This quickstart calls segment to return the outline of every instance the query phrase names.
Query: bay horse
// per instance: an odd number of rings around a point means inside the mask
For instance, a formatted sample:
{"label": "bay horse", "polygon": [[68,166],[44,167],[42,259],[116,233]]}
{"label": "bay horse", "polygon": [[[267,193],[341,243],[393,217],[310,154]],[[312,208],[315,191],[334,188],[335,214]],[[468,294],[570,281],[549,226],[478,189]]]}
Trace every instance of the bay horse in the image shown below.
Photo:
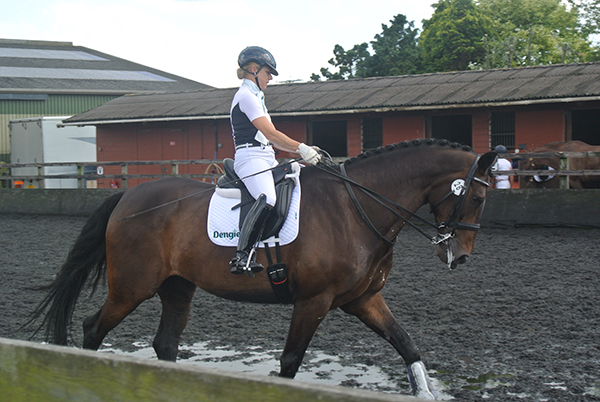
{"label": "bay horse", "polygon": [[[557,155],[556,157],[533,158],[527,158],[521,162],[519,168],[522,170],[549,170],[548,175],[524,176],[524,188],[559,188],[559,177],[552,174],[552,170],[559,170],[560,166],[560,160]],[[600,152],[600,146],[593,146],[581,141],[575,140],[566,142],[553,142],[536,149],[531,153],[577,152]],[[569,170],[600,170],[600,157],[582,157],[580,158],[569,158]],[[569,188],[577,189],[590,188],[600,188],[600,176],[569,176]]]}
{"label": "bay horse", "polygon": [[[311,166],[302,168],[300,177],[302,188],[298,239],[281,248],[281,258],[288,266],[293,309],[289,331],[280,360],[280,376],[294,378],[315,331],[330,310],[337,308],[357,317],[369,328],[389,342],[404,359],[414,395],[435,399],[435,394],[417,348],[408,334],[397,322],[380,293],[391,271],[394,240],[411,217],[422,205],[429,204],[435,217],[433,242],[438,244],[437,256],[451,268],[466,261],[473,247],[480,217],[484,206],[491,167],[497,158],[495,151],[479,156],[469,148],[443,140],[428,139],[385,146],[346,161],[341,168]],[[54,281],[44,288],[50,291],[32,316],[35,320],[46,313],[41,325],[49,342],[66,346],[70,322],[76,302],[86,284],[94,290],[106,273],[108,286],[108,298],[98,312],[84,320],[83,348],[97,350],[106,335],[141,303],[158,293],[162,303],[162,315],[153,346],[159,359],[176,361],[180,336],[187,323],[191,303],[196,287],[221,297],[242,302],[279,303],[264,270],[252,278],[231,274],[228,263],[235,252],[235,248],[214,246],[207,233],[207,209],[214,185],[189,179],[168,178],[141,184],[107,198],[85,224]],[[265,255],[261,252],[257,261],[266,266]]]}

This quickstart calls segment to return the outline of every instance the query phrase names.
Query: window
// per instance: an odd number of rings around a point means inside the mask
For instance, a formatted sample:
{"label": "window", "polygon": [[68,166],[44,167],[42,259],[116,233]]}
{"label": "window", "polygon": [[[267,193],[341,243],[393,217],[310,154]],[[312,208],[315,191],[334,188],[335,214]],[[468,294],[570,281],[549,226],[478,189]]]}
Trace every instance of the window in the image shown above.
{"label": "window", "polygon": [[472,146],[472,115],[443,115],[439,116],[431,116],[431,138],[444,139],[464,145]]}
{"label": "window", "polygon": [[515,146],[515,112],[496,112],[491,114],[490,128],[491,142],[491,149],[494,149],[498,145],[504,145],[509,150],[514,150]]}
{"label": "window", "polygon": [[598,129],[600,126],[600,109],[589,109],[585,110],[573,110],[571,113],[571,140],[579,140],[587,143],[590,145],[600,145],[600,130]]}
{"label": "window", "polygon": [[329,153],[333,157],[347,157],[347,126],[346,121],[321,121],[312,123],[312,144],[318,146]]}
{"label": "window", "polygon": [[382,118],[365,118],[362,122],[362,151],[365,151],[379,147],[383,145],[383,139]]}

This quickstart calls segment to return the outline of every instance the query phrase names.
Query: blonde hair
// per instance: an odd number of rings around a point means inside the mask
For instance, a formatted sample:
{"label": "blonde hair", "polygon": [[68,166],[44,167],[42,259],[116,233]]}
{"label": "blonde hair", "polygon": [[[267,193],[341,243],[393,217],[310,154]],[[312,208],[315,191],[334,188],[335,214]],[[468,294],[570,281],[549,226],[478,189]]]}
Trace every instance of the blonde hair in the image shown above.
{"label": "blonde hair", "polygon": [[257,63],[254,62],[250,62],[241,68],[238,68],[237,71],[237,75],[238,79],[241,79],[245,78],[246,71],[243,70],[249,70],[251,66],[255,66],[259,69],[260,69],[260,65]]}

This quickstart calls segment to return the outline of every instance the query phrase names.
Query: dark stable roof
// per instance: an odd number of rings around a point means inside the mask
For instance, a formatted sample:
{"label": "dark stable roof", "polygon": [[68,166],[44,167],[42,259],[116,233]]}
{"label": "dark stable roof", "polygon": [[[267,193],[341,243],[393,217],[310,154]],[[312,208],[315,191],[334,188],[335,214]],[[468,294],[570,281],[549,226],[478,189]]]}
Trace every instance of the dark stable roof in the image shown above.
{"label": "dark stable roof", "polygon": [[[455,107],[514,105],[522,104],[564,102],[576,100],[600,100],[600,63],[585,63],[583,64],[555,65],[505,69],[481,70],[375,78],[273,85],[266,90],[266,103],[272,116],[289,116],[327,114],[338,114],[373,111],[377,112],[411,110],[436,109]],[[91,123],[98,124],[116,122],[158,120],[223,118],[228,116],[232,98],[237,88],[231,88],[169,93],[146,94],[120,97],[96,108],[67,119],[65,123]]]}
{"label": "dark stable roof", "polygon": [[5,94],[2,98],[7,98],[8,94],[38,93],[85,94],[110,94],[121,95],[131,93],[209,89],[213,87],[103,53],[81,46],[74,46],[69,42],[28,41],[20,40],[0,39],[0,95]]}

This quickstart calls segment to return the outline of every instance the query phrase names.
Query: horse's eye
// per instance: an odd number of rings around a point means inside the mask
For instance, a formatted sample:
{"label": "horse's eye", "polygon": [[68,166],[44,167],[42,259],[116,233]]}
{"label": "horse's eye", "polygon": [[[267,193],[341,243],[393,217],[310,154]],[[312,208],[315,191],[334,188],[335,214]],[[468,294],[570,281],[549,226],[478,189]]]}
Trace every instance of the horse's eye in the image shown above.
{"label": "horse's eye", "polygon": [[472,199],[472,203],[477,207],[478,207],[483,203],[484,199],[481,197],[477,196],[473,196]]}

